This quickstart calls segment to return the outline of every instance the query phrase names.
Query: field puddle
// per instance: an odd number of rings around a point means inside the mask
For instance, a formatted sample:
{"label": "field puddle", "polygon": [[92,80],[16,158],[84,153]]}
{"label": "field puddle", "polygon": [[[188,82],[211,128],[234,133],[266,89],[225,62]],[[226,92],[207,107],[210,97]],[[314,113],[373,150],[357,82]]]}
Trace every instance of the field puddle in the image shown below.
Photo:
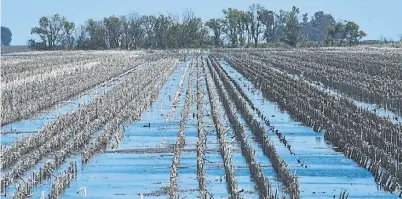
{"label": "field puddle", "polygon": [[[105,154],[95,156],[83,169],[78,175],[79,177],[61,198],[79,198],[83,196],[76,193],[81,187],[86,187],[87,191],[87,198],[140,198],[140,194],[146,198],[155,198],[168,197],[170,181],[170,167],[172,163],[173,153],[173,145],[175,144],[179,125],[181,110],[184,105],[186,87],[187,89],[188,74],[181,93],[179,103],[172,119],[165,123],[171,108],[171,103],[176,93],[182,73],[184,72],[184,66],[178,66],[176,70],[165,85],[160,90],[158,99],[153,103],[149,110],[143,113],[141,120],[137,122],[124,124],[125,128],[124,137],[121,142],[119,148],[107,150]],[[179,176],[180,190],[189,188],[180,186],[190,184],[192,188],[198,188],[198,181],[191,179],[183,178]],[[180,167],[186,167],[185,161],[183,161]],[[196,155],[192,155],[195,161],[196,161]],[[184,152],[181,159],[186,157]],[[196,163],[192,166],[196,168]],[[196,182],[196,186],[192,185]],[[194,193],[198,193],[197,189]]]}
{"label": "field puddle", "polygon": [[[272,126],[281,133],[291,145],[291,149],[297,155],[292,155],[286,147],[280,141],[277,135],[271,131],[267,131],[269,136],[281,157],[288,163],[289,169],[299,177],[301,197],[306,198],[338,198],[342,190],[346,190],[350,193],[348,198],[398,198],[397,195],[380,190],[375,182],[374,178],[369,171],[360,167],[353,161],[344,156],[343,153],[336,152],[331,145],[326,142],[322,133],[316,133],[309,127],[302,126],[302,124],[293,120],[288,113],[281,110],[276,103],[265,100],[262,94],[258,89],[254,88],[253,84],[225,62],[221,61],[221,65],[224,69],[242,88],[242,89],[254,104],[269,120]],[[265,126],[267,130],[270,128]]]}
{"label": "field puddle", "polygon": [[[315,88],[327,94],[340,98],[340,97],[345,98],[353,102],[356,106],[372,111],[378,116],[387,119],[394,124],[398,124],[402,125],[402,117],[401,113],[397,113],[381,106],[376,104],[361,101],[345,95],[340,91],[331,88],[325,85],[320,82],[312,82],[298,75],[286,73],[286,75],[293,79],[298,80],[302,80],[306,83]],[[282,70],[269,66],[270,69],[280,73],[285,74]],[[256,61],[254,62],[261,63],[257,61]]]}
{"label": "field puddle", "polygon": [[[95,87],[83,92],[78,95],[73,97],[69,100],[63,101],[49,109],[42,111],[31,118],[18,121],[5,125],[1,127],[1,145],[11,145],[14,140],[33,135],[48,123],[52,122],[57,116],[71,112],[78,108],[81,105],[88,103],[96,97],[109,91],[119,84],[124,80],[126,75],[139,68],[134,68],[130,70],[123,73],[116,77],[114,77],[107,81]],[[149,63],[146,63],[140,66],[143,67],[147,67]]]}

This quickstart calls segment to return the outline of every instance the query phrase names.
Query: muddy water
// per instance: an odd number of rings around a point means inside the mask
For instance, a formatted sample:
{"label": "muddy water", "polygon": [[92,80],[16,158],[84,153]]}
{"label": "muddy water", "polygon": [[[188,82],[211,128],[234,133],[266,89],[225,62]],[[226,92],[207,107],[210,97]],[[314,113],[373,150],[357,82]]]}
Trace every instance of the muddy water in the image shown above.
{"label": "muddy water", "polygon": [[[392,194],[379,190],[370,172],[365,169],[360,167],[354,162],[346,157],[341,153],[335,151],[332,146],[325,141],[323,134],[315,133],[311,128],[302,126],[302,124],[293,120],[286,112],[281,111],[275,103],[265,100],[260,91],[254,88],[251,82],[246,80],[242,75],[224,62],[221,63],[223,67],[233,79],[237,81],[254,104],[264,115],[269,117],[271,124],[283,134],[291,145],[292,150],[297,155],[291,155],[290,153],[279,140],[277,136],[270,131],[268,133],[278,152],[287,163],[291,171],[296,173],[299,177],[301,194],[302,198],[331,198],[335,195],[337,199],[342,190],[346,189],[349,193],[349,198],[398,198],[397,195]],[[297,163],[299,159],[301,163]]]}

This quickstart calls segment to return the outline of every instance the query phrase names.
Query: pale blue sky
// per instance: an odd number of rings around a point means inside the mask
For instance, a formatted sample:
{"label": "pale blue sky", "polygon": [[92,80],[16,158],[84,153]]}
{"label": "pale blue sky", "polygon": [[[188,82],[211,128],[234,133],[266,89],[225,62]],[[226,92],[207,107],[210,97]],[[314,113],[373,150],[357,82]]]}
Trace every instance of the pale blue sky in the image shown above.
{"label": "pale blue sky", "polygon": [[309,13],[309,17],[316,12],[321,10],[326,13],[330,13],[337,19],[342,19],[355,21],[362,29],[368,33],[367,39],[378,39],[382,36],[388,38],[399,39],[402,34],[402,0],[383,0],[379,1],[373,0],[255,0],[251,1],[237,0],[177,0],[173,1],[161,0],[51,0],[1,0],[1,25],[10,28],[13,34],[13,38],[12,45],[24,45],[28,39],[32,37],[30,34],[30,29],[38,24],[40,16],[48,16],[59,13],[79,25],[83,24],[87,19],[92,18],[100,20],[107,16],[116,15],[123,15],[133,12],[137,12],[141,14],[168,14],[166,13],[180,14],[188,8],[194,11],[196,15],[205,20],[210,18],[222,16],[222,9],[230,7],[246,10],[251,3],[258,3],[271,10],[278,11],[281,9],[286,10],[290,10],[293,5],[299,7],[302,13]]}

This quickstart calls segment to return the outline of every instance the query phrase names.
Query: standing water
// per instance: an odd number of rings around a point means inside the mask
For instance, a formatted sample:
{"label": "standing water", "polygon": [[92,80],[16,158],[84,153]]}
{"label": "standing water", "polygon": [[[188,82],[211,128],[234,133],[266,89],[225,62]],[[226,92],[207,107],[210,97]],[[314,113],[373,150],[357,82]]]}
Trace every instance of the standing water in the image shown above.
{"label": "standing water", "polygon": [[[349,198],[398,198],[397,195],[380,190],[375,181],[371,173],[343,155],[343,153],[337,152],[330,144],[325,141],[323,134],[314,132],[312,128],[303,126],[300,122],[294,121],[289,114],[281,110],[276,103],[265,100],[261,92],[253,86],[253,84],[245,78],[228,64],[222,60],[220,63],[224,69],[242,88],[248,97],[261,112],[264,115],[268,116],[272,126],[286,137],[291,146],[292,150],[296,155],[291,155],[288,150],[280,141],[278,137],[271,131],[268,131],[268,135],[275,145],[278,153],[289,165],[289,169],[299,177],[301,198],[338,198],[341,192],[346,189],[349,193]],[[267,131],[270,128],[266,126]]]}

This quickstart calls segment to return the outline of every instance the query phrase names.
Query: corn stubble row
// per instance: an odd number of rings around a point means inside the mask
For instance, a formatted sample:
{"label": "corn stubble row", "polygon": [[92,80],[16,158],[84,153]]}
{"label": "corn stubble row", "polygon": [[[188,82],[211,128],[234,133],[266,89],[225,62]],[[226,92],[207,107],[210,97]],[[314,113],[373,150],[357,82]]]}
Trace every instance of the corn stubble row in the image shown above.
{"label": "corn stubble row", "polygon": [[188,116],[191,111],[191,109],[193,101],[193,93],[192,86],[193,88],[194,70],[194,61],[192,61],[191,66],[189,78],[188,82],[188,86],[186,92],[185,100],[185,104],[181,113],[180,125],[176,143],[174,147],[174,154],[171,166],[170,181],[170,198],[174,199],[178,197],[179,195],[179,191],[177,183],[178,174],[178,170],[180,163],[180,157],[183,151],[184,146],[186,142],[185,138],[186,134],[186,124],[188,117]]}
{"label": "corn stubble row", "polygon": [[386,190],[395,191],[402,183],[402,168],[400,148],[401,142],[401,127],[390,122],[375,116],[373,113],[358,107],[346,98],[337,98],[321,91],[301,80],[292,79],[288,75],[280,73],[263,64],[257,64],[244,56],[226,60],[255,85],[262,90],[265,98],[277,102],[294,117],[306,125],[325,130],[325,138],[350,158],[354,160],[361,166],[372,172],[376,179]]}
{"label": "corn stubble row", "polygon": [[[78,60],[67,64],[61,64],[72,59],[67,56],[59,56],[51,60],[46,59],[42,60],[41,56],[35,56],[30,59],[28,63],[23,62],[18,65],[34,65],[39,62],[42,63],[33,70],[29,68],[20,73],[11,73],[16,76],[15,79],[9,79],[10,74],[7,73],[2,76],[2,82],[1,91],[2,95],[1,102],[2,109],[1,116],[1,124],[4,125],[18,120],[31,118],[29,117],[56,104],[68,99],[96,86],[106,83],[121,74],[128,71],[133,70],[142,63],[154,59],[149,56],[144,55],[140,56],[129,56],[123,53],[114,53],[104,55],[94,54],[87,55],[87,59],[77,56]],[[6,70],[17,66],[4,64],[6,65],[1,68]]]}
{"label": "corn stubble row", "polygon": [[[247,103],[241,96],[238,90],[231,83],[228,77],[222,71],[222,69],[216,61],[213,61],[210,65],[211,73],[213,70],[215,81],[219,82],[220,88],[226,88],[221,90],[225,90],[226,94],[222,96],[224,105],[229,113],[230,111],[229,118],[238,134],[235,138],[239,139],[242,147],[243,154],[248,162],[249,162],[250,170],[254,177],[260,190],[261,198],[276,198],[276,195],[274,195],[268,179],[263,177],[261,166],[257,164],[254,156],[255,152],[250,149],[250,146],[247,146],[247,138],[244,132],[244,128],[242,126],[235,118],[233,110],[238,110],[253,134],[260,145],[264,153],[269,159],[278,177],[287,188],[287,191],[292,199],[300,198],[299,188],[297,177],[289,171],[288,166],[284,160],[277,153],[275,147],[269,139],[266,133],[264,126],[255,120],[247,107]],[[233,99],[232,106],[226,105],[225,104],[232,101]]]}
{"label": "corn stubble row", "polygon": [[402,53],[396,50],[390,50],[386,52],[378,50],[362,50],[357,51],[339,52],[330,52],[324,51],[313,52],[309,51],[281,52],[253,53],[255,59],[259,59],[265,63],[291,74],[300,75],[312,81],[320,82],[327,86],[338,90],[350,96],[359,100],[378,104],[397,113],[402,111],[402,75],[401,71]]}
{"label": "corn stubble row", "polygon": [[[82,152],[82,160],[85,164],[97,152],[105,150],[110,144],[117,145],[122,137],[122,132],[116,129],[121,121],[130,119],[135,120],[139,119],[141,114],[152,102],[157,97],[159,90],[174,70],[177,59],[168,58],[156,62],[152,65],[148,67],[136,70],[132,73],[127,74],[124,81],[119,85],[110,91],[96,98],[89,103],[81,106],[73,112],[62,115],[53,122],[47,125],[38,133],[33,136],[16,141],[11,147],[4,150],[1,155],[5,175],[1,178],[2,192],[10,185],[18,181],[24,174],[41,160],[46,158],[50,158],[51,168],[57,168],[70,156],[77,153]],[[96,135],[105,125],[108,127],[102,134]],[[41,170],[48,170],[50,163],[46,163]],[[21,195],[17,193],[14,195]]]}

